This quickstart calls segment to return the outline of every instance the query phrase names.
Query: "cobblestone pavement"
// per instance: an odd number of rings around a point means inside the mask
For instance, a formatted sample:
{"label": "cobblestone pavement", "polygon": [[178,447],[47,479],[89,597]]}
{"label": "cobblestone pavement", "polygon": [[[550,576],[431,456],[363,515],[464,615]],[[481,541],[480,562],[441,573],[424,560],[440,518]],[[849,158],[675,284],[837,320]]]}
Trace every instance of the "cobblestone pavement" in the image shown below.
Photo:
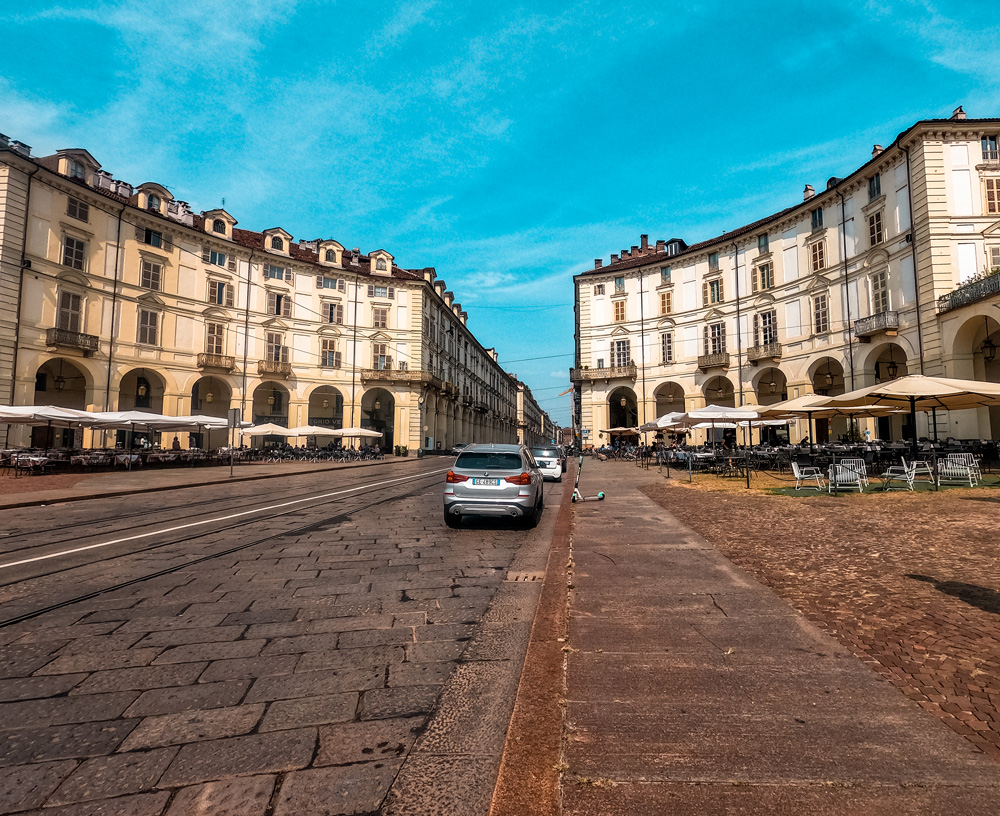
{"label": "cobblestone pavement", "polygon": [[647,494],[851,650],[908,697],[1000,762],[1000,536],[997,531],[1000,497],[994,490],[951,489],[934,493],[799,498],[770,495],[759,491],[715,491],[666,480],[645,489]]}
{"label": "cobblestone pavement", "polygon": [[[459,777],[469,792],[465,809],[448,805],[448,813],[482,811],[483,777],[491,792],[523,653],[504,633],[521,626],[525,647],[534,597],[504,580],[524,560],[525,541],[544,551],[544,528],[530,533],[495,524],[448,531],[440,517],[440,484],[302,534],[275,538],[258,546],[0,629],[0,814],[29,812],[51,816],[186,816],[190,814],[348,814],[434,812],[433,804],[411,810],[422,792],[406,795],[421,781]],[[486,732],[499,745],[495,756],[455,759],[476,754]],[[470,710],[462,690],[487,703]],[[433,802],[433,786],[425,783],[422,796]],[[401,770],[412,751],[412,771]]]}

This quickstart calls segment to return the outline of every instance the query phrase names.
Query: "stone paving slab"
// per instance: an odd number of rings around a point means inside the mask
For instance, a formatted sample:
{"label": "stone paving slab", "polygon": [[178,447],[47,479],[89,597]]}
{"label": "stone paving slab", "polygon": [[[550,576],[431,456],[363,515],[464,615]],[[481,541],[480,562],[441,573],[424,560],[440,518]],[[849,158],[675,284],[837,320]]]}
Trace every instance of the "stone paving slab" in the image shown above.
{"label": "stone paving slab", "polygon": [[[36,778],[35,788],[13,787],[16,803],[2,813],[44,806],[47,816],[185,815],[200,806],[213,814],[369,813],[380,807],[436,708],[443,712],[433,728],[442,758],[461,770],[439,777],[466,792],[459,799],[487,803],[509,713],[503,708],[514,689],[524,647],[493,643],[504,638],[526,639],[530,611],[533,594],[505,586],[507,567],[525,541],[544,550],[546,536],[505,528],[454,531],[445,527],[425,496],[415,496],[310,533],[274,539],[267,544],[74,605],[4,631],[0,651],[8,678],[0,679],[0,696],[25,699],[0,700],[0,769]],[[122,570],[129,578],[182,561],[190,555],[152,552]],[[502,597],[488,631],[477,628],[497,594]],[[460,753],[472,744],[491,755],[472,764]],[[119,565],[114,561],[83,571],[91,581]],[[479,730],[466,744],[447,728]],[[438,506],[438,486],[429,493]]]}
{"label": "stone paving slab", "polygon": [[977,814],[990,796],[1000,801],[1000,766],[917,707],[853,656],[646,497],[637,487],[652,477],[640,469],[590,469],[580,489],[593,493],[598,477],[608,497],[602,504],[575,505],[567,669],[563,802],[565,814],[770,813],[925,813],[949,801],[949,814]]}

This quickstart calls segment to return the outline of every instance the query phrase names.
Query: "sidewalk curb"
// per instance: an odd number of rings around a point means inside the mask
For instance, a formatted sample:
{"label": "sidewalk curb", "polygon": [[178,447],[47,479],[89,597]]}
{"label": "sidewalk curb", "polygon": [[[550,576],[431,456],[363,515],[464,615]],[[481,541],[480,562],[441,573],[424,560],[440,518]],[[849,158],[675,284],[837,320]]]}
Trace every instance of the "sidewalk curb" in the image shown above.
{"label": "sidewalk curb", "polygon": [[[565,694],[564,648],[567,642],[569,593],[566,562],[570,558],[573,516],[572,489],[566,488],[563,493],[547,561],[541,594],[532,624],[528,647],[521,673],[489,816],[556,816],[560,811],[560,790],[561,774],[558,766],[561,759]],[[563,479],[572,484],[570,470]]]}
{"label": "sidewalk curb", "polygon": [[[293,473],[276,473],[228,478],[199,482],[190,482],[173,485],[79,495],[56,496],[50,498],[8,503],[0,501],[0,511],[11,509],[42,506],[106,498],[113,498],[171,490],[177,490],[277,478],[286,478],[347,469],[347,465],[339,465],[317,468],[313,470]],[[351,466],[350,469],[356,469],[377,466],[377,460]],[[384,462],[384,464],[401,464],[396,462]]]}

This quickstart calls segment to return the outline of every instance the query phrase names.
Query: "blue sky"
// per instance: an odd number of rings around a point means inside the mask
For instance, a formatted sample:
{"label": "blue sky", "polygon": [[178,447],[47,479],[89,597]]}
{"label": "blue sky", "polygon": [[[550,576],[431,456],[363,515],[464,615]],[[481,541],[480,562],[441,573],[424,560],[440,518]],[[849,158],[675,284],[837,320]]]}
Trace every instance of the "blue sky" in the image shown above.
{"label": "blue sky", "polygon": [[666,2],[489,3],[262,0],[179,2],[26,2],[0,10],[4,46],[0,64],[0,131],[46,155],[62,147],[85,147],[115,176],[134,183],[157,180],[198,211],[225,204],[247,230],[281,226],[298,238],[328,237],[364,251],[387,248],[404,267],[435,266],[468,312],[470,327],[529,387],[557,423],[569,422],[568,371],[573,361],[572,275],[649,235],[651,240],[680,237],[692,243],[741,226],[801,200],[802,187],[853,171],[870,157],[872,143],[885,144],[918,119],[946,117],[961,103],[971,117],[1000,116],[1000,31],[993,2],[936,3]]}

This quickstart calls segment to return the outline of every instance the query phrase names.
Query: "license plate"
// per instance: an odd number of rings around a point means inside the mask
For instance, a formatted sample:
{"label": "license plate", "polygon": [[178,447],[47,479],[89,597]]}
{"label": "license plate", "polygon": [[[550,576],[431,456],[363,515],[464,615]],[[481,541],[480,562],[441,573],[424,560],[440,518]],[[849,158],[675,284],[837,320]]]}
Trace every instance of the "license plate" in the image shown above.
{"label": "license plate", "polygon": [[495,486],[499,486],[499,478],[472,478],[472,485]]}

